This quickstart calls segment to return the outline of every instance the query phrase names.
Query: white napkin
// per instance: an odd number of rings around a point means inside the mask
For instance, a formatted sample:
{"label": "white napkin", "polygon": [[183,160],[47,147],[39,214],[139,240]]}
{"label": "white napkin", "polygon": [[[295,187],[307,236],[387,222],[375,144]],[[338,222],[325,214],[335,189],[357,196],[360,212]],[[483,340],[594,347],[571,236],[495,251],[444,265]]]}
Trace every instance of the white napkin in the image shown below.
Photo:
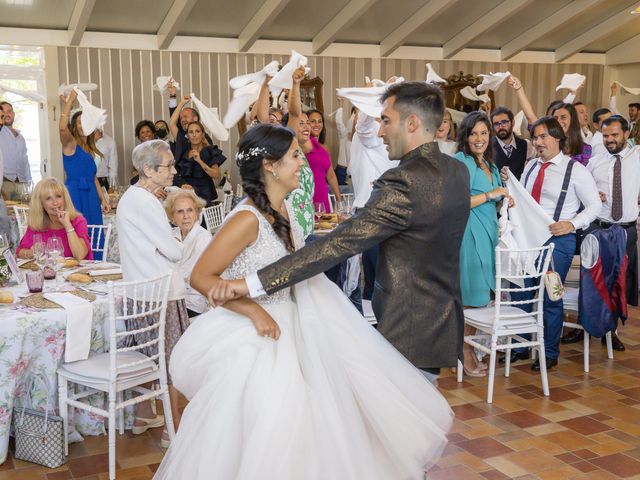
{"label": "white napkin", "polygon": [[475,90],[475,89],[470,86],[467,86],[460,90],[460,94],[464,97],[470,100],[475,101],[479,101],[485,103],[490,102],[490,97],[486,94],[478,95]]}
{"label": "white napkin", "polygon": [[556,91],[561,90],[559,89],[565,88],[570,90],[575,91],[583,84],[586,79],[586,76],[576,73],[571,74],[567,74],[563,75],[560,85],[556,86]]}
{"label": "white napkin", "polygon": [[122,271],[120,267],[116,267],[118,268],[110,268],[91,270],[87,273],[92,277],[110,275],[115,275],[122,274]]}
{"label": "white napkin", "polygon": [[629,94],[634,95],[640,95],[640,88],[627,87],[622,84],[618,81],[614,81],[621,89],[621,95]]}
{"label": "white napkin", "polygon": [[513,130],[515,134],[521,137],[524,136],[524,133],[527,129],[528,122],[522,109],[514,116],[513,125]]}
{"label": "white napkin", "polygon": [[167,90],[171,81],[173,84],[176,88],[176,90],[180,90],[180,84],[171,76],[158,76],[155,81],[154,89],[162,94],[167,94]]}
{"label": "white napkin", "polygon": [[90,103],[83,91],[77,87],[73,87],[77,94],[77,98],[82,109],[81,122],[83,133],[88,136],[97,129],[102,129],[106,122],[107,118],[106,110],[96,107]]}
{"label": "white napkin", "polygon": [[201,122],[213,137],[221,141],[226,141],[229,137],[229,132],[220,120],[217,108],[215,107],[210,108],[205,105],[191,92],[191,98],[195,108],[198,110]]}
{"label": "white napkin", "polygon": [[68,96],[75,87],[84,92],[95,91],[98,87],[98,85],[94,83],[74,83],[70,84],[62,83],[58,88],[58,95]]}
{"label": "white napkin", "polygon": [[16,95],[21,96],[26,99],[31,100],[37,103],[42,103],[46,102],[46,98],[42,95],[35,91],[27,90],[23,90],[11,88],[0,84],[0,95],[7,93],[12,93]]}
{"label": "white napkin", "polygon": [[274,60],[268,64],[261,70],[257,72],[234,77],[229,81],[229,85],[233,90],[237,90],[249,84],[256,83],[260,86],[262,85],[267,75],[274,78],[278,72],[278,62]]}
{"label": "white napkin", "polygon": [[444,79],[436,73],[431,64],[432,63],[428,63],[426,64],[427,72],[426,79],[426,83],[446,83],[446,80]]}
{"label": "white napkin", "polygon": [[491,90],[495,91],[498,89],[505,79],[506,79],[512,74],[508,71],[506,72],[502,72],[486,74],[480,74],[481,77],[483,77],[482,83],[477,87],[477,91],[482,91]]}
{"label": "white napkin", "polygon": [[451,116],[453,123],[459,126],[466,116],[467,114],[464,112],[450,108],[447,107],[446,109],[451,115]]}
{"label": "white napkin", "polygon": [[91,343],[92,321],[93,309],[90,302],[70,293],[52,292],[43,294],[45,298],[61,306],[65,309],[67,322],[66,331],[65,362],[72,362],[87,359],[89,355]]}
{"label": "white napkin", "polygon": [[[391,84],[383,83],[383,86],[344,88],[340,88],[336,89],[337,95],[348,100],[361,111],[370,116],[376,118],[380,118],[383,106],[379,99]],[[404,82],[404,77],[398,77],[394,83],[399,83]]]}
{"label": "white napkin", "polygon": [[293,82],[292,75],[295,70],[300,67],[305,67],[305,74],[310,73],[310,68],[307,67],[308,59],[294,50],[292,50],[289,62],[285,65],[282,68],[269,82],[270,89],[275,96],[278,96],[283,89],[292,89]]}

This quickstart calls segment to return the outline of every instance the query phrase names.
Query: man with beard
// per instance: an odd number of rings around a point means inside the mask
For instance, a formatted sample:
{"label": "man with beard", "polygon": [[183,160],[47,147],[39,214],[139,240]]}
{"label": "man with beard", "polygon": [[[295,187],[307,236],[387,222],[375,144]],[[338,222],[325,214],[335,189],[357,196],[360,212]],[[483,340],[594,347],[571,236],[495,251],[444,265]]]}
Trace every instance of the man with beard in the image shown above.
{"label": "man with beard", "polygon": [[2,152],[4,160],[4,169],[2,173],[4,178],[2,184],[3,194],[9,199],[17,198],[17,196],[20,192],[22,187],[32,181],[25,138],[18,130],[13,127],[15,115],[12,105],[8,102],[4,101],[0,103],[0,108],[4,117],[3,124],[0,125],[0,149]]}
{"label": "man with beard", "polygon": [[491,120],[495,135],[491,140],[494,154],[494,162],[500,170],[506,166],[520,180],[526,162],[530,159],[535,157],[536,153],[534,148],[528,140],[517,137],[513,134],[513,124],[514,116],[511,110],[504,107],[498,107],[491,112]]}
{"label": "man with beard", "polygon": [[[638,306],[638,263],[636,222],[639,214],[638,203],[640,192],[640,146],[630,147],[626,144],[629,134],[629,125],[625,118],[615,115],[604,120],[601,125],[603,139],[607,152],[591,158],[587,168],[590,170],[596,182],[602,204],[601,209],[590,229],[601,228],[608,228],[615,224],[624,228],[627,233],[627,247],[628,263],[626,279],[627,291],[627,303],[634,306]],[[619,351],[624,351],[625,347],[614,332],[612,336],[614,348]]]}

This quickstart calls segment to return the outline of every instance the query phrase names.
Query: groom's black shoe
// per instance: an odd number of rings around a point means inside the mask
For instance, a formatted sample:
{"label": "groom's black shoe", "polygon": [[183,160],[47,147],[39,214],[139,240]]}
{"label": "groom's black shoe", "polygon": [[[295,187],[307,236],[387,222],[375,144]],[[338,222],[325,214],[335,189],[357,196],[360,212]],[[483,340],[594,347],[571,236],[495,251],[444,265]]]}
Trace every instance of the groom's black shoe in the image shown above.
{"label": "groom's black shoe", "polygon": [[[554,367],[558,364],[558,359],[553,359],[547,358],[546,361],[546,366],[547,370],[549,370]],[[531,370],[536,371],[540,371],[540,363],[538,359],[537,358],[531,366]]]}
{"label": "groom's black shoe", "polygon": [[582,341],[584,337],[584,330],[575,328],[572,329],[565,335],[561,338],[561,344],[567,344],[576,343]]}
{"label": "groom's black shoe", "polygon": [[[511,358],[510,362],[513,363],[523,360],[529,359],[530,357],[529,351],[528,350],[523,352],[517,351],[512,351],[511,354]],[[505,364],[506,362],[506,355],[499,359],[499,363],[501,364]]]}

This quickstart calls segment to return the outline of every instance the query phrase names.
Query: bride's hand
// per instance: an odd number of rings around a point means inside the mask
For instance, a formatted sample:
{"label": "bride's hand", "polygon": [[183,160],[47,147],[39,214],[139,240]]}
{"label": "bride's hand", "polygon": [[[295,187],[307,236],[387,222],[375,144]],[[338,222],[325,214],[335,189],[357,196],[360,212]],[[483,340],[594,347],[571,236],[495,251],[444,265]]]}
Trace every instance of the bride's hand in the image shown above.
{"label": "bride's hand", "polygon": [[228,301],[240,298],[248,295],[248,288],[244,279],[234,280],[228,280],[218,279],[212,286],[207,294],[207,298],[211,306],[215,308],[222,305]]}
{"label": "bride's hand", "polygon": [[278,340],[281,332],[278,325],[266,311],[261,308],[253,314],[250,317],[254,325],[259,336],[264,337],[268,337],[274,340]]}

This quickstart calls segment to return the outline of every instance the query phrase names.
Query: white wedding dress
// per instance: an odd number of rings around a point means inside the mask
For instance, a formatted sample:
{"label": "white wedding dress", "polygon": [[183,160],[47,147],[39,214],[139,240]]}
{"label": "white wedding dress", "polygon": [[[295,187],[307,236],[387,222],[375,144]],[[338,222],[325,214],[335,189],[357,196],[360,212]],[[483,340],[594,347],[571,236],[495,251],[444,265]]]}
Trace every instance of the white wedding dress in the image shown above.
{"label": "white wedding dress", "polygon": [[[256,299],[280,326],[281,335],[278,341],[259,337],[250,319],[220,307],[196,318],[173,350],[170,366],[174,386],[190,400],[184,412],[178,432],[154,478],[172,480],[423,480],[425,471],[443,450],[453,415],[446,401],[434,387],[360,315],[340,289],[322,274],[288,289]],[[265,218],[253,207],[244,204],[233,211],[252,211],[259,219],[259,238],[235,259],[223,274],[223,278],[241,278],[285,256],[288,252]],[[299,229],[293,229],[297,247],[301,246]]]}

